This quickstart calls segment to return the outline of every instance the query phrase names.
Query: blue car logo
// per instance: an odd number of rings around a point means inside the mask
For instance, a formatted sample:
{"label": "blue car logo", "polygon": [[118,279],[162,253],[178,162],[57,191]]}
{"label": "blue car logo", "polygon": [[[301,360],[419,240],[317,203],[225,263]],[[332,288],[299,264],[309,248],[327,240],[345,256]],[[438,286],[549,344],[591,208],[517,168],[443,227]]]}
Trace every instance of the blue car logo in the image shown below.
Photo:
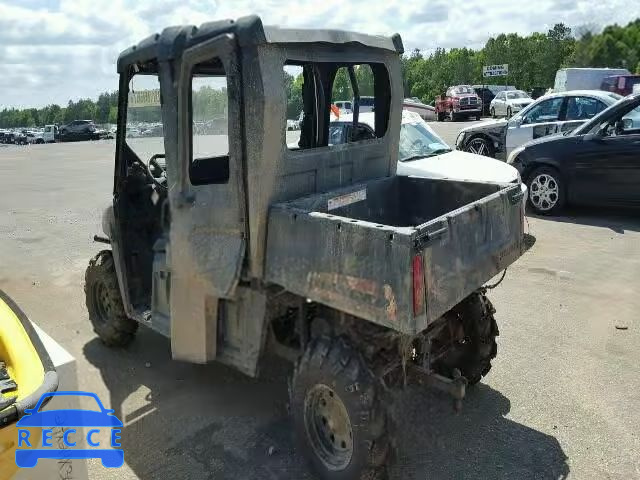
{"label": "blue car logo", "polygon": [[[121,431],[122,423],[114,414],[114,410],[104,408],[96,393],[76,391],[60,391],[43,394],[34,408],[25,410],[25,415],[17,422],[18,432],[18,448],[15,454],[16,465],[23,468],[34,468],[40,458],[57,459],[76,459],[99,458],[105,467],[114,468],[121,467],[124,462],[124,457],[119,440]],[[48,397],[65,396],[92,397],[96,402],[100,410],[67,409],[49,410],[40,412],[39,409]],[[101,429],[91,428],[86,433],[86,440],[88,445],[95,448],[80,449],[75,447],[78,433],[73,427],[101,427],[110,430],[110,448],[101,448],[100,442],[95,438]],[[53,448],[52,439],[52,428],[63,427],[64,432],[63,439],[65,448]],[[41,444],[37,445],[30,438],[31,433],[27,428],[42,428]]]}

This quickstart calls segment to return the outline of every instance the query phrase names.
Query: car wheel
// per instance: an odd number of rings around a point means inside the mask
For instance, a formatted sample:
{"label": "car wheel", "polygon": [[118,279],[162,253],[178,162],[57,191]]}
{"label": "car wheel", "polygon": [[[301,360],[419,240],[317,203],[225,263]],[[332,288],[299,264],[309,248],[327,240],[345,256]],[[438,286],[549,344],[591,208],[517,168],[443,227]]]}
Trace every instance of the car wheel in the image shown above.
{"label": "car wheel", "polygon": [[485,137],[481,136],[477,136],[471,138],[465,145],[464,151],[475,154],[490,157],[494,157],[495,154],[493,146],[489,140]]}
{"label": "car wheel", "polygon": [[293,426],[298,446],[320,478],[324,480],[337,480],[356,479],[379,480],[386,478],[386,468],[391,452],[391,432],[387,407],[381,396],[383,388],[361,355],[343,339],[323,336],[312,341],[295,367],[290,392],[290,406],[293,417]]}
{"label": "car wheel", "polygon": [[511,118],[512,116],[512,111],[511,107],[508,107],[507,110],[507,115],[506,113],[507,118]]}
{"label": "car wheel", "polygon": [[112,251],[104,250],[90,261],[85,273],[85,285],[86,305],[93,328],[104,344],[111,347],[123,347],[132,342],[139,324],[126,316],[119,288]]}
{"label": "car wheel", "polygon": [[495,108],[493,106],[490,110],[490,114],[492,118],[496,118]]}
{"label": "car wheel", "polygon": [[558,212],[564,205],[565,197],[564,184],[558,171],[549,167],[539,167],[530,175],[527,183],[528,189],[528,203],[536,213],[546,215]]}

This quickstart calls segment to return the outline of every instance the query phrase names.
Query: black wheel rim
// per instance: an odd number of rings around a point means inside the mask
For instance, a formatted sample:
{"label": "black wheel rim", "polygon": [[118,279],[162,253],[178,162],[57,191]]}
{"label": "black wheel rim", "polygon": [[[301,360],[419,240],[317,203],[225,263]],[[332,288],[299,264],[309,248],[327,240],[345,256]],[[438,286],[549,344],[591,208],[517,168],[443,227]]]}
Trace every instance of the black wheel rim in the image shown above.
{"label": "black wheel rim", "polygon": [[108,290],[106,286],[103,282],[96,282],[93,287],[93,295],[96,318],[100,323],[106,323],[108,319],[110,312],[110,306]]}
{"label": "black wheel rim", "polygon": [[353,434],[351,424],[347,410],[343,402],[331,388],[323,384],[318,384],[308,391],[305,398],[304,411],[304,420],[306,431],[310,444],[316,455],[329,470],[337,471],[343,470],[350,464],[353,454]]}

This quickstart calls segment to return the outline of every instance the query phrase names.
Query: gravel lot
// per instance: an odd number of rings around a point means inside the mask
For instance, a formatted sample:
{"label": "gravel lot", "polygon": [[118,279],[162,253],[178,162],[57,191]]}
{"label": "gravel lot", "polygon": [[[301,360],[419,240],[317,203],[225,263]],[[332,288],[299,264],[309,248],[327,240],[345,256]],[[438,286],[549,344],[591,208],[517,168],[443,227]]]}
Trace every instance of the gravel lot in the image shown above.
{"label": "gravel lot", "polygon": [[[487,379],[469,393],[460,416],[455,414],[447,397],[414,387],[398,397],[399,431],[403,432],[393,479],[540,479],[545,478],[614,479],[640,478],[640,376],[637,369],[640,362],[640,220],[636,211],[569,210],[564,218],[528,218],[528,229],[537,241],[530,251],[509,270],[503,284],[490,293],[500,328],[499,354]],[[116,471],[104,469],[97,461],[90,464],[91,478],[311,479],[296,451],[285,406],[287,365],[276,360],[265,368],[260,379],[249,379],[221,365],[196,366],[170,360],[169,341],[144,328],[128,350],[113,351],[103,347],[92,332],[84,305],[83,276],[88,259],[102,248],[90,240],[100,229],[100,213],[111,197],[113,175],[113,141],[0,148],[0,287],[12,296],[30,316],[78,359],[80,389],[93,391],[124,420],[123,439],[125,466]],[[446,123],[433,125],[451,145],[462,123]]]}

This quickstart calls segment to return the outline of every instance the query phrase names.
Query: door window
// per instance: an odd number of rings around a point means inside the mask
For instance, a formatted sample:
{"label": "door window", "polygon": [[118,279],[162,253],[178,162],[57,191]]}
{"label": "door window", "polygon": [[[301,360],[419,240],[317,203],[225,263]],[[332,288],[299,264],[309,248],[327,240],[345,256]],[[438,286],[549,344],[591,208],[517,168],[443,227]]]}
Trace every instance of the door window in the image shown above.
{"label": "door window", "polygon": [[126,125],[126,143],[139,159],[145,162],[154,155],[164,153],[164,140],[162,136],[151,136],[150,132],[155,128],[162,125],[160,94],[160,85],[157,74],[137,74],[129,81],[129,91],[127,104]]}
{"label": "door window", "polygon": [[567,101],[566,113],[565,120],[569,121],[574,120],[587,120],[594,117],[598,113],[606,108],[606,105],[601,101],[594,98],[586,97],[569,97]]}
{"label": "door window", "polygon": [[189,174],[192,185],[198,185],[220,183],[227,183],[229,179],[228,107],[227,80],[222,63],[218,58],[196,65],[192,73],[190,111],[192,122],[192,153],[189,168]]}
{"label": "door window", "polygon": [[533,107],[524,115],[523,124],[531,124],[558,121],[561,108],[564,98],[562,97],[555,98],[543,101]]}

